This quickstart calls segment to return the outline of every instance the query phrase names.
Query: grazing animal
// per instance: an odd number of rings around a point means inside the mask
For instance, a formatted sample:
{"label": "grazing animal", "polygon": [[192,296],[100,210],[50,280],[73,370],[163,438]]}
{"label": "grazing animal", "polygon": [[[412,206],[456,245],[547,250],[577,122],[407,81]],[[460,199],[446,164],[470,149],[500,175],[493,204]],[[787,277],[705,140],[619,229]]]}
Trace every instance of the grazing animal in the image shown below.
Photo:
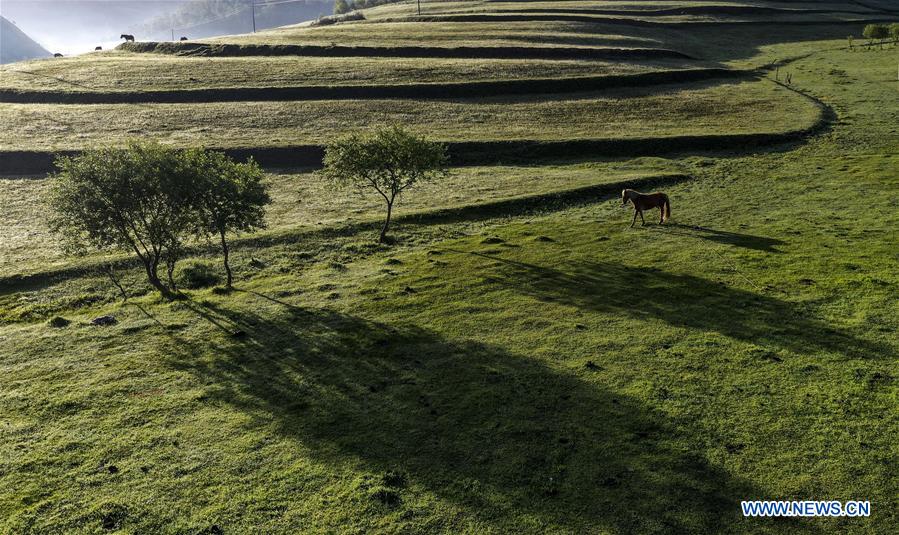
{"label": "grazing animal", "polygon": [[633,204],[635,211],[633,220],[630,226],[632,228],[636,221],[637,215],[639,215],[644,226],[646,221],[643,217],[643,210],[647,209],[660,208],[660,225],[670,218],[670,201],[666,194],[659,192],[645,194],[629,189],[624,189],[622,192],[622,206],[626,206],[629,200]]}
{"label": "grazing animal", "polygon": [[54,53],[53,57],[63,57],[63,54],[59,53]]}
{"label": "grazing animal", "polygon": [[129,41],[134,43],[135,39],[134,35],[126,34],[121,34],[120,38],[126,40],[127,43]]}
{"label": "grazing animal", "polygon": [[185,36],[181,36],[183,37],[180,37],[180,41],[186,41],[189,39]]}
{"label": "grazing animal", "polygon": [[102,50],[102,46],[97,46],[96,48],[95,46],[95,51],[99,51]]}

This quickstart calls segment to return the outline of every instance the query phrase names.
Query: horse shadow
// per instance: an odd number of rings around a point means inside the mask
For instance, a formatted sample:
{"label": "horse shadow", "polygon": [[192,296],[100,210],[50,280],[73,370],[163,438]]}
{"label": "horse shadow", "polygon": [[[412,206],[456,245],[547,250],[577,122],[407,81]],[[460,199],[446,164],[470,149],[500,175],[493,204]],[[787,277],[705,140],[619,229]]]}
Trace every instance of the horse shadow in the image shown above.
{"label": "horse shadow", "polygon": [[490,273],[490,280],[541,300],[557,301],[586,310],[618,313],[639,318],[654,317],[674,326],[717,332],[726,336],[765,348],[786,350],[798,353],[836,353],[851,359],[874,359],[888,358],[896,353],[891,347],[838,330],[796,305],[765,295],[730,287],[725,284],[689,275],[671,273],[652,268],[632,267],[614,263],[586,262],[570,264],[558,269],[504,259],[493,255],[470,253],[490,260],[495,272]]}
{"label": "horse shadow", "polygon": [[779,239],[714,229],[699,226],[670,223],[657,226],[653,230],[660,230],[670,234],[694,237],[726,245],[773,253],[783,253],[777,247],[787,243]]}
{"label": "horse shadow", "polygon": [[[739,499],[766,495],[763,490],[708,463],[693,446],[708,437],[691,422],[674,420],[639,401],[532,358],[475,341],[450,339],[414,325],[391,325],[328,310],[307,310],[261,295],[268,303],[248,313],[209,303],[190,303],[191,309],[230,335],[196,345],[191,339],[169,334],[170,366],[193,375],[205,384],[210,404],[227,403],[250,416],[250,426],[269,425],[310,450],[318,462],[339,466],[349,463],[364,474],[358,496],[391,517],[397,530],[421,528],[414,515],[415,501],[423,488],[481,524],[504,530],[537,531],[549,524],[570,532],[670,533],[731,532],[748,521],[740,516]],[[782,526],[811,531],[813,526],[787,519]]]}

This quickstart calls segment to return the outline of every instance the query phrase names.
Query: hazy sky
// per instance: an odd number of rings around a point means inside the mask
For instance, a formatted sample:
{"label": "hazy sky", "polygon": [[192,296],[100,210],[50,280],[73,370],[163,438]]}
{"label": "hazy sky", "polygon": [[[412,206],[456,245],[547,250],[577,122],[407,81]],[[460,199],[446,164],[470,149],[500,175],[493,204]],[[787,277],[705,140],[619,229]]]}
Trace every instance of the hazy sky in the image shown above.
{"label": "hazy sky", "polygon": [[52,53],[58,52],[69,55],[93,50],[95,46],[101,46],[105,49],[114,47],[120,42],[119,35],[123,33],[137,33],[135,29],[148,20],[161,13],[175,10],[191,0],[0,0],[0,14],[12,21],[24,32]]}

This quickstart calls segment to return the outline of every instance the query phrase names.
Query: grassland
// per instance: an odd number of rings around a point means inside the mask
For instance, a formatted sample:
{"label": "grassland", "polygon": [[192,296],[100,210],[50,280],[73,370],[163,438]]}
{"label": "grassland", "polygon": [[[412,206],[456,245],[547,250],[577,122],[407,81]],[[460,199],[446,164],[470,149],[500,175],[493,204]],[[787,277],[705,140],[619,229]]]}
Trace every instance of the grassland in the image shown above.
{"label": "grassland", "polygon": [[[640,18],[664,18],[673,12],[682,15],[714,15],[718,17],[756,15],[778,15],[782,13],[803,13],[807,15],[815,15],[831,12],[837,14],[877,14],[876,6],[867,7],[863,5],[844,2],[701,2],[679,1],[649,2],[610,1],[596,2],[576,0],[572,1],[505,1],[442,2],[426,2],[421,5],[421,15],[456,13],[510,12],[521,13],[587,13],[623,15]],[[418,7],[415,2],[398,2],[383,5],[366,11],[367,18],[372,19],[415,15]]]}
{"label": "grassland", "polygon": [[[224,297],[200,291],[171,306],[143,296],[127,305],[76,305],[63,314],[76,323],[58,331],[34,320],[2,328],[3,482],[0,504],[9,529],[95,531],[106,521],[131,532],[261,528],[268,531],[333,530],[491,531],[602,530],[613,532],[882,532],[896,521],[895,437],[896,307],[895,205],[871,201],[871,191],[895,191],[897,136],[882,104],[896,101],[895,83],[886,76],[890,56],[829,51],[794,64],[813,73],[806,88],[848,113],[829,135],[790,152],[687,160],[675,163],[695,177],[689,184],[671,188],[676,225],[624,232],[628,216],[612,203],[603,202],[520,218],[428,225],[403,224],[395,248],[378,248],[365,234],[331,238],[319,249],[314,239],[241,249],[241,292]],[[738,518],[737,499],[748,497],[872,499],[873,517],[773,523]],[[18,301],[55,297],[84,303],[112,293],[102,281],[85,276],[19,295]],[[110,311],[121,324],[104,331],[81,322]],[[250,333],[244,341],[228,335],[237,329]],[[854,83],[829,73],[839,67]]]}
{"label": "grassland", "polygon": [[[59,257],[41,224],[43,179],[0,182],[0,530],[15,533],[465,532],[470,533],[888,533],[899,523],[898,300],[899,86],[895,80],[895,51],[850,51],[801,29],[789,34],[710,40],[704,56],[743,68],[781,60],[795,88],[824,101],[838,116],[827,131],[795,145],[649,158],[603,158],[455,169],[451,177],[403,197],[393,246],[374,244],[377,203],[330,190],[308,173],[270,174],[273,197],[268,231],[242,236],[234,246],[238,291],[186,290],[184,299],[167,304],[149,293],[138,269],[124,263],[118,268],[131,298],[123,304],[104,277],[76,269],[93,261]],[[727,133],[801,126],[818,112],[795,93],[761,79],[741,84],[642,88],[591,96],[378,103],[408,125],[444,139],[528,137],[666,136],[694,131]],[[117,141],[121,132],[103,134],[92,119],[112,130],[131,126],[123,116],[149,110],[139,124],[171,125],[167,106],[2,106],[0,116],[25,142],[4,134],[4,146],[36,147]],[[204,118],[201,105],[187,108],[212,130],[193,134],[216,143],[283,142],[315,138],[302,112],[330,133],[364,125],[363,103],[320,103],[307,107],[269,103],[230,122],[224,111]],[[524,203],[520,197],[673,172],[690,178],[664,186],[673,203],[673,222],[627,230],[631,215],[611,196],[585,195],[564,202]],[[741,499],[858,499],[872,501],[871,518],[747,519],[738,513]],[[172,129],[155,126],[139,134],[185,144]],[[103,313],[117,316],[116,326],[96,328],[87,322]],[[681,40],[698,51],[703,38],[699,31]],[[79,127],[53,133],[50,117]],[[66,328],[47,324],[56,315],[72,321]],[[199,247],[193,260],[217,261]],[[208,105],[235,113],[238,105]]]}
{"label": "grassland", "polygon": [[443,22],[437,24],[430,22],[402,22],[352,23],[312,28],[307,25],[290,26],[264,32],[207,40],[211,43],[247,45],[307,45],[384,47],[387,55],[391,47],[408,46],[445,47],[480,46],[633,48],[640,49],[673,49],[709,61],[730,61],[757,57],[758,48],[782,43],[785,35],[794,42],[844,39],[849,34],[860,36],[864,24],[837,22],[831,25],[808,26],[772,23],[770,27],[751,25],[731,25],[724,31],[713,24],[691,28],[628,27],[560,21]]}
{"label": "grassland", "polygon": [[[437,183],[422,184],[419,194],[402,199],[401,214],[425,213],[435,210],[456,208],[611,183],[642,177],[682,173],[679,164],[661,158],[641,158],[636,160],[533,166],[497,166],[456,168],[448,178]],[[254,236],[278,236],[288,232],[308,232],[326,226],[350,226],[365,222],[374,223],[381,215],[380,197],[361,195],[353,190],[334,191],[323,179],[310,172],[297,173],[271,173],[267,181],[273,201],[267,212],[268,231]],[[46,224],[46,208],[40,201],[47,193],[48,181],[39,179],[0,179],[0,205],[4,206],[0,218],[0,279],[16,275],[29,275],[62,268],[72,263],[72,259],[65,256]],[[24,308],[14,307],[7,310],[17,315],[29,311],[27,303]],[[98,257],[85,259],[88,264]]]}
{"label": "grassland", "polygon": [[596,32],[583,25],[573,25],[563,22],[520,22],[488,23],[450,22],[435,24],[424,22],[382,22],[373,27],[369,24],[346,24],[318,27],[305,25],[291,26],[257,33],[205,40],[212,43],[247,44],[300,44],[318,45],[341,44],[359,46],[378,46],[389,47],[415,45],[440,46],[565,46],[576,45],[593,46],[644,47],[653,41],[649,35],[627,33],[615,28],[609,28],[608,32]]}
{"label": "grassland", "polygon": [[804,129],[817,120],[820,112],[813,104],[788,90],[764,80],[706,87],[662,86],[547,97],[532,96],[434,101],[398,100],[371,100],[229,103],[116,105],[82,105],[0,104],[0,120],[7,126],[0,134],[0,150],[27,148],[49,150],[75,149],[105,144],[121,144],[130,137],[157,139],[176,145],[194,144],[199,140],[223,147],[275,146],[324,143],[339,134],[366,128],[373,124],[401,123],[445,141],[497,139],[504,140],[527,139],[631,138],[724,133],[765,133]]}
{"label": "grassland", "polygon": [[249,87],[277,87],[351,85],[371,85],[501,80],[639,73],[664,69],[685,68],[696,64],[676,61],[634,62],[515,60],[430,59],[398,58],[253,57],[215,58],[199,58],[111,52],[101,56],[88,55],[69,58],[16,63],[0,67],[0,90],[67,91],[109,91],[138,92],[156,90]]}

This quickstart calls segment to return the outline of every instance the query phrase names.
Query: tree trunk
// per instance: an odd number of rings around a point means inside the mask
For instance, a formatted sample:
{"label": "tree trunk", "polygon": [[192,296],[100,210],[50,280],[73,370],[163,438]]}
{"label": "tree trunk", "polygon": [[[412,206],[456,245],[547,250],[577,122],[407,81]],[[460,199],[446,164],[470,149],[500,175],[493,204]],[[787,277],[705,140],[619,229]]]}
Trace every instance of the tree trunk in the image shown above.
{"label": "tree trunk", "polygon": [[381,231],[379,238],[379,243],[385,243],[386,239],[386,235],[388,231],[392,212],[392,208],[393,200],[389,200],[387,204],[387,211],[386,218]]}
{"label": "tree trunk", "polygon": [[157,271],[158,260],[152,263],[149,261],[144,261],[145,270],[150,284],[167,300],[171,300],[173,296],[169,289],[162,283],[158,276]]}
{"label": "tree trunk", "polygon": [[173,259],[166,259],[166,263],[167,277],[172,292],[177,293],[177,287],[173,277],[174,270],[176,261]]}
{"label": "tree trunk", "polygon": [[226,283],[226,288],[231,289],[232,287],[233,277],[229,262],[229,248],[226,239],[225,231],[220,229],[220,234],[223,257],[224,266],[226,271],[227,282]]}

